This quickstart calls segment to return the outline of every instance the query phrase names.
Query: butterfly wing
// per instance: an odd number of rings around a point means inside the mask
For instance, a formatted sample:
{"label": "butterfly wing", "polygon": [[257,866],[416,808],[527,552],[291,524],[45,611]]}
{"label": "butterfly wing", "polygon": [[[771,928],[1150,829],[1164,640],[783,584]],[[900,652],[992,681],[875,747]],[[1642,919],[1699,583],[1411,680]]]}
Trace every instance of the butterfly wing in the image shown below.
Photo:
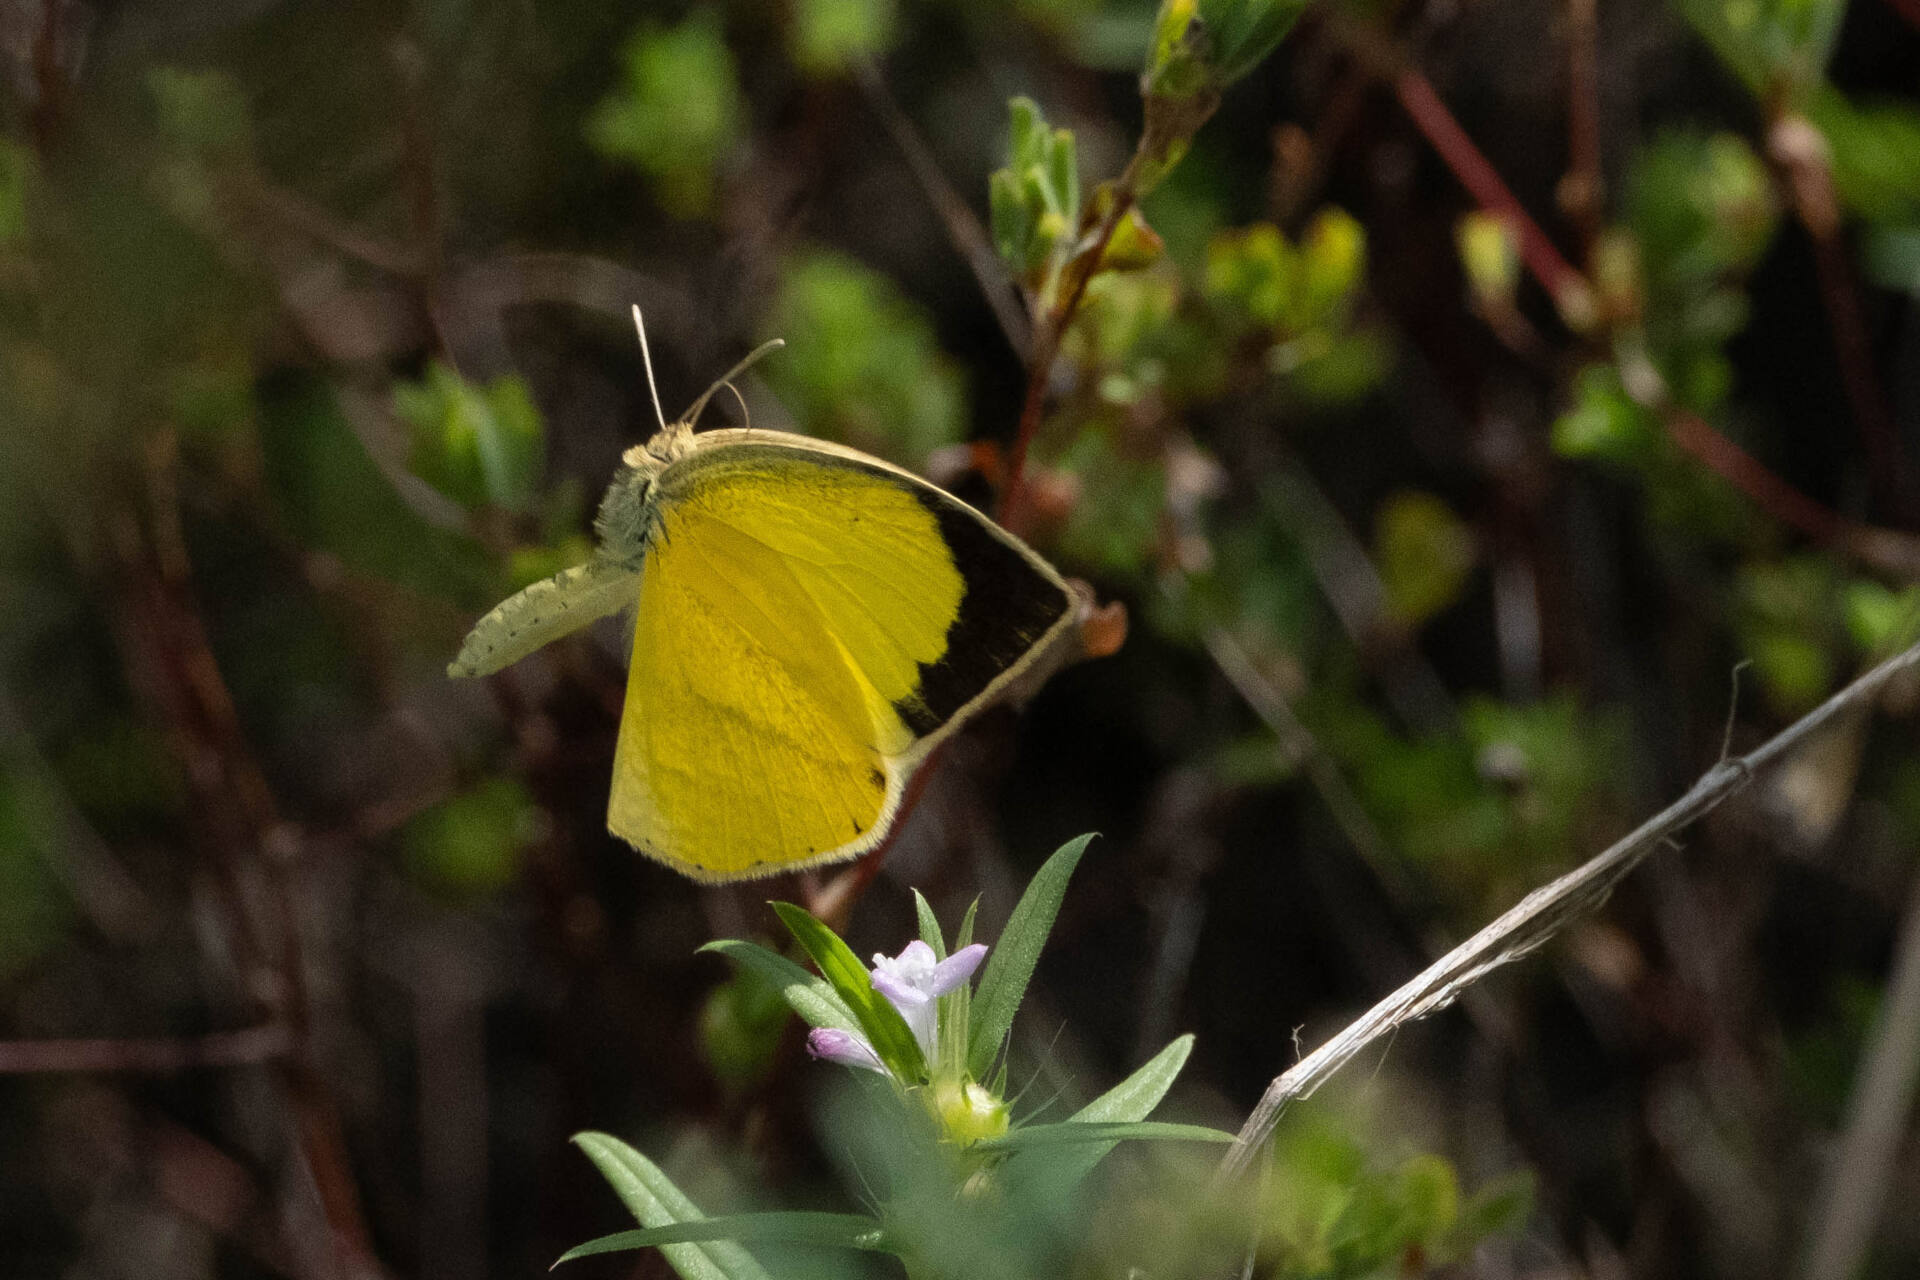
{"label": "butterfly wing", "polygon": [[1006,684],[1047,636],[1068,623],[1072,597],[1045,562],[955,499],[890,467],[786,445],[736,443],[691,457],[668,474],[643,572],[629,685],[608,822],[614,833],[687,873],[706,879],[740,878],[857,856],[883,837],[907,778],[931,745]]}
{"label": "butterfly wing", "polygon": [[527,587],[492,610],[473,627],[447,673],[454,678],[484,676],[503,668],[558,638],[632,604],[638,576],[633,568],[599,555],[584,563]]}

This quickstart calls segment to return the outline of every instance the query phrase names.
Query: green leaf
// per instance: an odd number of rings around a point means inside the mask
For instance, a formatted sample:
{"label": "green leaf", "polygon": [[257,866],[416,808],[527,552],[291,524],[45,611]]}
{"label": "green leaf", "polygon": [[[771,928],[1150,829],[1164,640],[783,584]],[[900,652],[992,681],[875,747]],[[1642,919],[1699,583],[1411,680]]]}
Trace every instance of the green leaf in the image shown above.
{"label": "green leaf", "polygon": [[1551,440],[1554,451],[1566,458],[1596,458],[1623,464],[1638,463],[1653,455],[1659,440],[1657,424],[1649,412],[1628,396],[1613,365],[1593,364],[1581,370],[1574,380],[1573,403],[1552,425]]}
{"label": "green leaf", "polygon": [[1019,283],[1030,292],[1044,295],[1054,284],[1083,222],[1075,140],[1071,130],[1051,128],[1034,100],[1018,96],[1009,100],[1008,163],[989,177],[990,212],[995,246]]}
{"label": "green leaf", "polygon": [[974,928],[980,900],[976,897],[969,905],[963,917],[960,927],[955,936],[954,946],[956,950],[963,949],[974,942]]}
{"label": "green leaf", "polygon": [[931,906],[918,889],[913,889],[913,895],[915,904],[920,937],[934,952],[937,960],[944,960],[948,954],[939,923]]}
{"label": "green leaf", "polygon": [[1831,168],[1837,192],[1849,209],[1874,222],[1911,222],[1920,218],[1920,110],[1901,102],[1854,103],[1831,89],[1817,98],[1809,113],[1831,149]]}
{"label": "green leaf", "polygon": [[1159,1122],[1082,1122],[1069,1121],[1051,1124],[1022,1126],[998,1138],[984,1139],[972,1145],[974,1150],[992,1152],[1014,1152],[1036,1148],[1067,1145],[1104,1144],[1109,1150],[1115,1142],[1127,1140],[1165,1140],[1231,1143],[1236,1135],[1206,1126]]}
{"label": "green leaf", "polygon": [[994,244],[1002,259],[1011,269],[1022,270],[1026,256],[1026,246],[1033,232],[1034,215],[1024,200],[1022,183],[1011,169],[999,169],[989,176],[990,225]]}
{"label": "green leaf", "polygon": [[790,903],[774,902],[774,910],[819,967],[822,974],[859,1021],[859,1028],[896,1080],[910,1085],[925,1079],[928,1067],[921,1049],[901,1015],[872,985],[870,972],[834,932],[803,909]]}
{"label": "green leaf", "polygon": [[[617,1138],[603,1133],[587,1132],[576,1135],[573,1142],[590,1158],[641,1226],[651,1228],[703,1221],[704,1215],[654,1163]],[[726,1239],[663,1245],[662,1254],[684,1280],[772,1280],[743,1246]]]}
{"label": "green leaf", "polygon": [[1920,628],[1920,588],[1910,588],[1897,592],[1871,579],[1849,582],[1844,588],[1843,601],[1846,624],[1856,647],[1869,656],[1885,655],[1907,646]]}
{"label": "green leaf", "polygon": [[969,1073],[976,1079],[983,1078],[1007,1036],[1061,904],[1070,877],[1093,836],[1091,832],[1065,844],[1051,856],[1033,878],[1013,912],[1000,939],[989,956],[973,1004],[969,1033]]}
{"label": "green leaf", "polygon": [[1476,1189],[1461,1208],[1454,1232],[1455,1241],[1454,1254],[1459,1257],[1481,1240],[1493,1235],[1518,1231],[1531,1211],[1534,1197],[1534,1180],[1530,1171],[1520,1170],[1494,1179]]}
{"label": "green leaf", "polygon": [[1176,1038],[1145,1064],[1120,1083],[1076,1112],[1069,1122],[1089,1124],[1143,1120],[1159,1104],[1186,1063],[1194,1044],[1194,1036],[1187,1034]]}
{"label": "green leaf", "polygon": [[1305,0],[1198,0],[1198,15],[1206,30],[1212,46],[1213,77],[1223,87],[1247,74],[1277,48],[1306,7]]}
{"label": "green leaf", "polygon": [[762,946],[742,940],[724,939],[706,943],[699,951],[723,955],[742,968],[755,971],[779,989],[788,1006],[809,1025],[818,1028],[833,1028],[863,1035],[861,1023],[829,984],[786,958]]}
{"label": "green leaf", "polygon": [[863,1215],[794,1211],[726,1215],[659,1227],[611,1234],[569,1249],[554,1265],[593,1255],[678,1244],[726,1241],[780,1243],[889,1252],[882,1224],[877,1220]]}
{"label": "green leaf", "polygon": [[783,1032],[791,1012],[781,990],[756,969],[740,968],[709,991],[700,1006],[697,1025],[700,1046],[716,1080],[733,1095],[764,1084],[771,1076]]}
{"label": "green leaf", "polygon": [[[1176,1038],[1126,1079],[1079,1110],[1064,1123],[1071,1125],[1102,1126],[1143,1121],[1160,1103],[1189,1058],[1195,1040],[1192,1034]],[[1113,1148],[1116,1140],[1104,1140],[1085,1145],[1030,1153],[1009,1163],[1009,1175],[1017,1194],[1045,1194],[1080,1183]]]}
{"label": "green leaf", "polygon": [[1457,1173],[1444,1158],[1432,1153],[1411,1157],[1395,1172],[1392,1182],[1392,1194],[1407,1229],[1419,1239],[1431,1245],[1438,1242],[1455,1226],[1459,1215],[1460,1193]]}
{"label": "green leaf", "polygon": [[1043,144],[1040,140],[1044,134],[1045,123],[1038,104],[1032,99],[1023,95],[1017,95],[1008,101],[1009,123],[1009,147],[1010,167],[1016,170],[1023,169],[1036,160],[1041,153]]}
{"label": "green leaf", "polygon": [[1080,208],[1080,190],[1074,134],[1066,128],[1053,131],[1048,149],[1048,186],[1055,209],[1071,220],[1076,218]]}

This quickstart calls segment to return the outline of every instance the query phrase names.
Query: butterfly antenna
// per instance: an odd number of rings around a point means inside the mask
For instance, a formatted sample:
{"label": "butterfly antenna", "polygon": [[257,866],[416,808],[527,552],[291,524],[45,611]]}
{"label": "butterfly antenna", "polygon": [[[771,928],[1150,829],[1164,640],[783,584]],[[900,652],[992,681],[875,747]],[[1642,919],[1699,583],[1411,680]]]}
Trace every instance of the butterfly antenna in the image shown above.
{"label": "butterfly antenna", "polygon": [[729,381],[721,384],[733,394],[742,411],[743,427],[750,430],[751,426],[750,411],[744,397],[735,385]]}
{"label": "butterfly antenna", "polygon": [[701,395],[687,412],[682,420],[690,425],[696,423],[701,413],[713,395],[767,354],[785,345],[784,340],[776,338],[762,344],[737,363]]}
{"label": "butterfly antenna", "polygon": [[667,426],[655,380],[648,341],[640,308],[634,303],[632,311],[643,355],[643,362],[652,402],[660,428],[664,431]]}

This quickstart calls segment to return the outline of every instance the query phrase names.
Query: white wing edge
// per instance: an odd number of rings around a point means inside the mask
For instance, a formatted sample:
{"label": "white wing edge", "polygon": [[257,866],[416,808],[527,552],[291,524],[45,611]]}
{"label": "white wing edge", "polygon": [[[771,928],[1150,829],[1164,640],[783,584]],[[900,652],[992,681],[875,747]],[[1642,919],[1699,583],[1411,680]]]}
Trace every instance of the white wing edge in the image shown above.
{"label": "white wing edge", "polygon": [[451,678],[486,676],[519,660],[548,643],[635,603],[640,571],[597,554],[586,562],[528,587],[501,603],[474,625],[447,671]]}

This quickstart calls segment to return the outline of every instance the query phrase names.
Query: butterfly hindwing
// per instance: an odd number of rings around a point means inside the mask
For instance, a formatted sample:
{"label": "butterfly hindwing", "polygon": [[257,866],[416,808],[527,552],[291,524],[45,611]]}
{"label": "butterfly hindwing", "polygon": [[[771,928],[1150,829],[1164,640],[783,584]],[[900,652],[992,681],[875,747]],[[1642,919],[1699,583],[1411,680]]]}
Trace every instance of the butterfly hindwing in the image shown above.
{"label": "butterfly hindwing", "polygon": [[1070,612],[1071,598],[1055,573],[970,508],[902,472],[820,448],[739,441],[696,453],[663,476],[657,520],[642,575],[631,672],[609,820],[614,832],[690,874],[731,879],[856,856],[883,835],[907,775],[937,738],[998,689]]}
{"label": "butterfly hindwing", "polygon": [[626,702],[617,749],[608,824],[615,834],[686,873],[709,880],[739,878],[823,859],[877,828],[889,799],[889,779],[872,744],[870,700],[835,649],[818,611],[775,555],[750,543],[721,548],[728,534],[695,512],[669,514],[642,573]]}

